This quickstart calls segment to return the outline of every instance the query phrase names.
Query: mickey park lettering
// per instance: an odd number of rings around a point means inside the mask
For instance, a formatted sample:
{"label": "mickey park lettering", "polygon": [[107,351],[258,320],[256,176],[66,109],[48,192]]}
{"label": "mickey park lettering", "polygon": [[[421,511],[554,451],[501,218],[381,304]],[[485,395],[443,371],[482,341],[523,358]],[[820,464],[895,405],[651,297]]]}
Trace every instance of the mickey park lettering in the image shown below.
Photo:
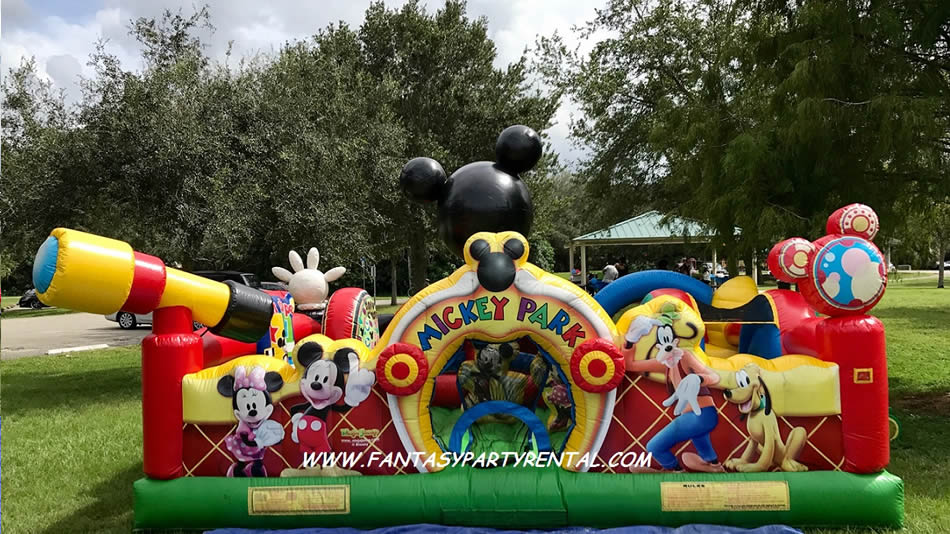
{"label": "mickey park lettering", "polygon": [[[428,318],[422,330],[417,333],[421,350],[430,350],[432,339],[439,340],[445,335],[464,326],[481,321],[504,321],[507,315],[507,308],[511,302],[508,297],[485,296],[445,306],[440,312],[434,313]],[[550,309],[548,303],[543,303],[539,306],[535,300],[527,297],[521,297],[517,306],[516,321],[533,323],[558,335],[572,348],[576,345],[578,339],[586,339],[586,333],[580,323],[573,321],[569,313],[563,309],[558,308]]]}

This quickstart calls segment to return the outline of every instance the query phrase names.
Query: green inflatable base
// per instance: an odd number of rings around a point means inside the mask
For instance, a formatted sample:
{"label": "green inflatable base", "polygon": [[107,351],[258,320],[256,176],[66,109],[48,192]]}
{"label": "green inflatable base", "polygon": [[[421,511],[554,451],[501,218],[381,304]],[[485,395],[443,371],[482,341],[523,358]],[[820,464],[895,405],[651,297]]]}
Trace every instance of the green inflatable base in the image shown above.
{"label": "green inflatable base", "polygon": [[901,528],[904,516],[902,479],[887,472],[865,475],[827,471],[799,473],[701,474],[611,474],[570,472],[555,468],[446,469],[440,473],[382,476],[241,479],[237,478],[193,477],[164,481],[142,479],[135,482],[135,527],[140,530],[180,529],[195,530],[231,527],[281,529],[319,526],[367,528],[422,523],[519,529],[576,526],[603,528],[641,524],[673,526],[692,523],[719,524],[747,527],[775,524],[798,526],[865,526]]}

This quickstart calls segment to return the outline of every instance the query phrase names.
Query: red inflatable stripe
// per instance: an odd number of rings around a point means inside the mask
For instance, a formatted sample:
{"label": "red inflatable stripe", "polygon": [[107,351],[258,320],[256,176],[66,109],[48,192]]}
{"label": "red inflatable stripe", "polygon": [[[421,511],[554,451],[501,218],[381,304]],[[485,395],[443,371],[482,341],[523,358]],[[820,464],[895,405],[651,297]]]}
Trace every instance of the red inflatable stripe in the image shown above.
{"label": "red inflatable stripe", "polygon": [[457,374],[448,374],[440,375],[436,377],[434,392],[431,403],[432,406],[451,408],[458,408],[461,404],[461,400],[457,383]]}
{"label": "red inflatable stripe", "polygon": [[165,288],[166,278],[165,266],[161,259],[141,252],[134,252],[134,271],[132,284],[128,298],[121,309],[132,313],[143,314],[151,312],[157,308]]}

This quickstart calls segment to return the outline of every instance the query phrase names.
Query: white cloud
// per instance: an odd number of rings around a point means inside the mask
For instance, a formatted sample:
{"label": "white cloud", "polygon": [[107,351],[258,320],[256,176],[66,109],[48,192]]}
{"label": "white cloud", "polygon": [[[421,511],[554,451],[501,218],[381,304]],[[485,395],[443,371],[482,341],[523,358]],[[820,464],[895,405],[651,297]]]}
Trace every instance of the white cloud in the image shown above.
{"label": "white cloud", "polygon": [[[38,12],[22,0],[3,0],[4,35],[0,43],[0,65],[4,71],[31,56],[36,58],[39,76],[66,90],[72,100],[78,96],[78,77],[94,74],[86,62],[99,38],[107,40],[107,50],[117,55],[126,68],[140,68],[138,45],[128,33],[129,22],[139,17],[158,17],[166,9],[191,13],[196,3],[191,0],[103,0],[101,5],[83,16]],[[369,2],[344,0],[300,2],[295,0],[278,0],[267,2],[256,0],[214,1],[210,7],[215,33],[203,35],[211,56],[222,60],[230,42],[235,56],[276,51],[286,41],[306,38],[329,24],[342,21],[353,27],[359,26]],[[565,37],[570,46],[577,45],[570,28],[593,18],[595,11],[605,1],[551,0],[470,0],[467,8],[471,17],[487,17],[489,34],[496,44],[498,56],[495,64],[502,66],[518,59],[526,48],[532,48],[538,35],[550,36],[556,31]],[[568,118],[577,108],[568,102],[558,112],[556,125],[547,131],[553,146],[566,162],[575,160],[583,153],[568,140]],[[424,3],[431,11],[441,6],[442,1],[428,0]],[[388,6],[400,6],[403,0],[386,0]]]}

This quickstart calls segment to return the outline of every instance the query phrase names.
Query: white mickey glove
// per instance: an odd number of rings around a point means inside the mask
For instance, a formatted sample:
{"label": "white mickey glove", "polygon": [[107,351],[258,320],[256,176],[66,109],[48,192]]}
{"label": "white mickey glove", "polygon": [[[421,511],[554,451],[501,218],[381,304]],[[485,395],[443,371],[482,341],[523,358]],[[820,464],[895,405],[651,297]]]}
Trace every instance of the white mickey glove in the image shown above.
{"label": "white mickey glove", "polygon": [[625,340],[628,346],[628,348],[638,342],[642,337],[646,335],[656,326],[662,325],[663,323],[646,315],[639,315],[631,322],[625,335]]}
{"label": "white mickey glove", "polygon": [[681,380],[674,393],[668,398],[661,403],[667,407],[676,402],[674,409],[674,416],[679,416],[688,404],[695,415],[701,415],[701,410],[699,406],[697,397],[700,389],[702,380],[700,376],[696,374],[690,374]]}
{"label": "white mickey glove", "polygon": [[323,274],[318,268],[320,258],[318,250],[314,247],[310,249],[307,258],[307,264],[305,268],[302,258],[294,251],[289,251],[289,258],[294,274],[278,265],[272,268],[273,274],[282,281],[288,284],[289,291],[300,310],[310,310],[323,309],[329,292],[328,283],[338,279],[345,273],[345,267],[336,267]]}
{"label": "white mickey glove", "polygon": [[[258,428],[255,433],[256,435],[256,441],[259,447],[266,447],[278,444],[284,439],[284,430],[279,422],[272,420],[265,420]],[[296,431],[296,426],[293,427]]]}
{"label": "white mickey glove", "polygon": [[303,412],[298,412],[291,417],[292,433],[292,439],[295,443],[299,443],[298,432],[297,434],[298,428],[298,423],[303,416]]}
{"label": "white mickey glove", "polygon": [[354,407],[366,399],[370,394],[372,388],[375,383],[375,373],[370,370],[361,368],[359,359],[355,352],[349,353],[349,374],[346,385],[344,401],[347,405]]}

